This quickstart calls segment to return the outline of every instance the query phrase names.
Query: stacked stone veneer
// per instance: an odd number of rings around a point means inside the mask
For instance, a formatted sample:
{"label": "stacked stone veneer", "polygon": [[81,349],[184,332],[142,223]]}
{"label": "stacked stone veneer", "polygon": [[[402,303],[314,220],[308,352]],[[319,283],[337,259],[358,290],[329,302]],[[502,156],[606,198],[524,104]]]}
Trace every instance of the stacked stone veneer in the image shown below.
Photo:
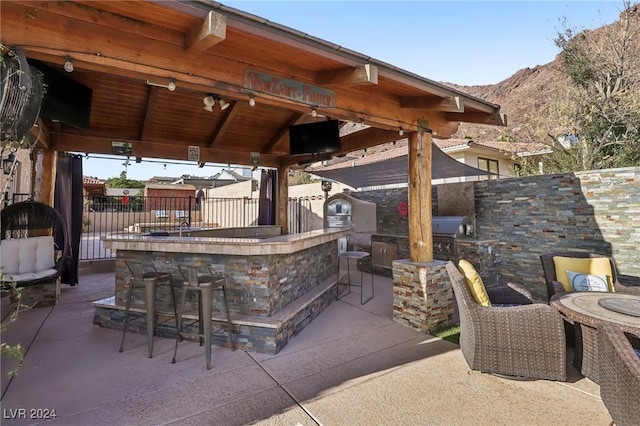
{"label": "stacked stone veneer", "polygon": [[639,260],[640,243],[640,168],[626,168],[553,175],[546,175],[524,178],[477,182],[475,186],[475,198],[477,217],[477,238],[497,239],[501,242],[500,259],[500,270],[502,279],[521,282],[529,287],[536,296],[542,299],[546,297],[543,273],[539,258],[541,254],[571,250],[599,253],[612,256],[616,263],[621,281],[627,283],[638,282],[640,275],[640,264]]}
{"label": "stacked stone veneer", "polygon": [[436,261],[429,263],[413,263],[406,260],[393,261],[393,317],[394,321],[421,331],[429,332],[452,324],[454,320],[453,293],[451,284],[446,270],[444,261]]}
{"label": "stacked stone veneer", "polygon": [[[397,235],[408,236],[408,218],[398,215],[398,204],[403,201],[408,203],[408,192],[407,188],[394,188],[387,189],[349,193],[354,197],[365,201],[376,203],[376,207],[377,227],[376,234],[387,235]],[[436,191],[432,191],[432,214],[437,214],[437,202]]]}
{"label": "stacked stone veneer", "polygon": [[[491,243],[492,253],[488,254],[488,247],[478,247],[478,267],[487,269],[480,274],[492,277],[500,276],[501,280],[521,282],[528,286],[536,298],[546,299],[546,291],[539,255],[547,253],[571,250],[594,252],[612,256],[616,262],[621,282],[629,284],[638,283],[640,275],[640,195],[640,167],[636,167],[474,182],[477,241],[496,241],[498,245]],[[397,206],[400,201],[407,201],[407,188],[370,191],[353,194],[359,198],[377,203],[378,234],[408,236],[408,222],[397,214]],[[460,243],[459,256],[467,256],[468,250],[474,251],[473,243]],[[433,211],[438,211],[436,198]],[[432,192],[437,199],[437,191]]]}
{"label": "stacked stone veneer", "polygon": [[[308,297],[309,301],[305,303],[290,316],[282,321],[252,321],[245,317],[240,320],[232,318],[232,331],[237,349],[270,354],[276,354],[297,334],[322,312],[329,305],[335,300],[335,287],[331,287]],[[125,310],[98,303],[95,307],[94,323],[103,327],[121,329]],[[231,344],[228,335],[225,315],[221,312],[213,312],[213,325],[212,342],[216,345],[230,348]],[[165,311],[158,314],[155,335],[172,339],[176,337],[175,321],[172,314]],[[195,334],[198,332],[197,315],[190,314],[184,316],[184,331]],[[146,334],[146,321],[130,321],[128,328],[129,332]],[[143,308],[131,308],[135,314],[143,314]]]}
{"label": "stacked stone veneer", "polygon": [[[286,254],[253,256],[132,251],[118,250],[116,261],[116,304],[125,305],[126,289],[125,280],[130,275],[123,261],[128,259],[141,261],[154,265],[160,271],[172,273],[178,293],[183,281],[178,267],[209,265],[215,274],[224,275],[227,279],[227,290],[231,313],[246,315],[267,317],[271,316],[337,272],[337,258],[336,243],[332,241],[327,243],[294,253]],[[168,288],[162,287],[158,304],[158,310],[171,310]],[[133,306],[144,307],[144,288],[134,291]],[[214,298],[214,311],[224,310],[224,302],[221,292],[215,292]],[[193,298],[187,301],[187,309],[195,308],[197,299],[194,293]]]}
{"label": "stacked stone veneer", "polygon": [[[180,295],[183,279],[177,265],[189,266],[210,265],[215,274],[223,274],[227,279],[227,290],[232,318],[235,341],[241,349],[275,354],[327,306],[335,299],[335,287],[327,284],[336,274],[338,262],[336,242],[332,241],[293,253],[253,256],[132,251],[118,250],[116,261],[116,280],[115,309],[105,304],[96,304],[94,323],[106,327],[121,328],[126,295],[125,281],[130,276],[123,260],[133,259],[154,265],[159,271],[173,273],[176,295]],[[169,286],[160,286],[158,290],[156,310],[161,316],[172,312],[171,298]],[[221,325],[224,318],[224,302],[222,292],[214,292],[213,310],[214,324]],[[143,311],[145,298],[144,288],[134,290],[132,304],[133,311]],[[160,322],[156,334],[168,337],[175,336],[175,323],[171,321]],[[191,291],[184,310],[197,311],[197,295]],[[226,330],[214,336],[214,343],[227,345]],[[144,331],[144,322],[138,326],[132,323],[131,331]],[[291,311],[286,316],[280,315],[284,308]],[[296,309],[290,308],[296,301]],[[278,315],[278,320],[271,319]]]}
{"label": "stacked stone veneer", "polygon": [[58,302],[60,294],[60,276],[55,281],[51,282],[38,284],[15,288],[11,288],[10,293],[10,300],[12,304],[18,304],[25,306],[40,306],[53,305]]}

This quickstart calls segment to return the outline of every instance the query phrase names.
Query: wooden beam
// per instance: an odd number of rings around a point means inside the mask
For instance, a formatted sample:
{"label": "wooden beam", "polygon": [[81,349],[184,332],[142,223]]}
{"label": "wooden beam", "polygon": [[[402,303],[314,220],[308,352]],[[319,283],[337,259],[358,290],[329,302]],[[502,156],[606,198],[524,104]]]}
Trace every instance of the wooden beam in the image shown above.
{"label": "wooden beam", "polygon": [[285,235],[289,233],[288,226],[289,221],[288,216],[288,202],[289,198],[288,191],[288,167],[279,167],[277,174],[277,199],[276,206],[277,212],[276,225],[281,226],[281,234]]}
{"label": "wooden beam", "polygon": [[432,169],[431,155],[432,151],[431,145],[432,141],[431,134],[427,132],[417,132],[409,135],[409,178],[408,189],[409,211],[409,245],[411,262],[427,263],[433,261],[432,212],[432,189],[431,185]]}
{"label": "wooden beam", "polygon": [[225,40],[226,36],[226,26],[227,20],[226,16],[210,10],[200,27],[194,29],[185,36],[185,50],[192,52],[201,52]]}
{"label": "wooden beam", "polygon": [[49,131],[47,126],[39,116],[34,125],[31,129],[31,137],[32,141],[37,141],[41,147],[50,148]]}
{"label": "wooden beam", "polygon": [[449,120],[454,121],[482,124],[503,126],[507,126],[507,115],[503,113],[488,114],[477,112],[465,112],[460,114],[452,113],[447,113],[445,117]]}
{"label": "wooden beam", "polygon": [[145,110],[145,115],[141,131],[140,130],[139,140],[146,140],[151,130],[151,117],[157,104],[158,93],[160,88],[156,86],[149,86],[149,93]]}
{"label": "wooden beam", "polygon": [[339,153],[347,153],[356,150],[378,145],[403,139],[403,136],[400,136],[398,130],[387,130],[371,127],[366,129],[349,134],[341,138],[341,148]]}
{"label": "wooden beam", "polygon": [[421,96],[405,96],[401,98],[401,108],[417,108],[430,111],[449,112],[455,112],[457,113],[464,112],[464,106],[460,97],[458,96],[450,97],[442,99],[437,99]]}
{"label": "wooden beam", "polygon": [[237,102],[231,100],[229,107],[223,112],[226,113],[220,121],[217,127],[214,131],[208,143],[208,147],[212,147],[218,143],[224,136],[230,125],[232,124],[233,120],[239,109],[237,106]]}
{"label": "wooden beam", "polygon": [[[113,138],[97,137],[90,137],[78,134],[51,132],[52,147],[55,151],[86,152],[100,154],[113,154],[112,147]],[[129,156],[181,160],[186,161],[188,157],[188,146],[194,144],[189,141],[180,141],[170,140],[159,142],[154,142],[134,140],[121,140],[125,142],[131,142],[134,148]],[[211,148],[200,146],[200,161],[210,163],[250,165],[250,152],[248,151]],[[260,165],[266,167],[280,167],[280,156],[268,154],[260,154]]]}
{"label": "wooden beam", "polygon": [[433,136],[437,137],[439,139],[447,139],[457,132],[459,126],[459,122],[446,120],[443,116],[445,114],[432,114],[425,118],[421,118],[417,120],[417,127],[418,131],[423,131],[427,130],[431,132]]}
{"label": "wooden beam", "polygon": [[352,86],[357,85],[378,85],[378,67],[371,64],[365,64],[354,67],[337,69],[322,71],[316,73],[316,83],[322,85],[348,85]]}
{"label": "wooden beam", "polygon": [[50,206],[54,206],[54,198],[55,180],[57,168],[57,155],[56,151],[49,149],[35,149],[34,154],[35,172],[32,178],[32,187],[33,199],[46,204]]}
{"label": "wooden beam", "polygon": [[269,153],[273,152],[274,148],[284,141],[288,138],[289,131],[289,127],[299,122],[304,117],[306,117],[306,114],[298,113],[296,112],[291,115],[289,119],[278,131],[274,136],[266,145],[263,149],[263,152]]}
{"label": "wooden beam", "polygon": [[[123,21],[121,30],[115,27],[116,20],[111,14],[84,16],[85,8],[76,7],[73,3],[47,3],[48,7],[39,9],[37,19],[25,17],[33,9],[7,1],[2,7],[3,44],[23,46],[27,57],[48,62],[59,62],[69,51],[73,52],[74,63],[79,70],[94,71],[143,80],[161,77],[175,77],[178,87],[205,92],[214,91],[222,96],[246,98],[244,86],[244,71],[249,63],[255,68],[276,74],[290,76],[301,82],[315,84],[315,72],[271,58],[267,55],[231,54],[226,55],[216,54],[217,49],[198,53],[186,52],[182,43],[177,45],[174,32],[168,31],[162,36],[150,26],[142,26],[138,23]],[[343,87],[335,87],[337,106],[318,113],[326,114],[338,119],[356,121],[364,118],[368,124],[396,128],[398,122],[406,123],[407,130],[411,130],[411,124],[415,117],[415,111],[399,109],[399,99],[392,94],[378,93],[354,93]],[[310,107],[298,101],[260,92],[260,103],[282,107],[301,112],[308,112]],[[93,34],[90,51],[86,50],[87,34]]]}

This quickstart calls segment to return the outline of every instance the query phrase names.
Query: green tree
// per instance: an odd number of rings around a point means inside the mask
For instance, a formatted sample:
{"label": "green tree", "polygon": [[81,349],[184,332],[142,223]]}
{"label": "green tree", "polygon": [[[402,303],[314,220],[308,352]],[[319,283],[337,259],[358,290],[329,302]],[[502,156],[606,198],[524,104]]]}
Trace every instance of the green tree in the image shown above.
{"label": "green tree", "polygon": [[128,179],[125,171],[122,171],[119,177],[113,177],[106,180],[106,185],[111,188],[145,188],[145,182],[140,181],[136,180],[132,180]]}
{"label": "green tree", "polygon": [[547,133],[557,153],[551,161],[556,167],[583,170],[640,165],[640,13],[638,4],[625,0],[619,20],[598,30],[577,32],[565,25],[565,29],[559,32],[554,43],[562,49],[560,55],[561,64],[571,83],[563,97],[550,104],[559,118],[558,127]]}
{"label": "green tree", "polygon": [[307,173],[301,170],[294,169],[288,180],[289,186],[299,185],[313,183],[314,181],[309,173]]}

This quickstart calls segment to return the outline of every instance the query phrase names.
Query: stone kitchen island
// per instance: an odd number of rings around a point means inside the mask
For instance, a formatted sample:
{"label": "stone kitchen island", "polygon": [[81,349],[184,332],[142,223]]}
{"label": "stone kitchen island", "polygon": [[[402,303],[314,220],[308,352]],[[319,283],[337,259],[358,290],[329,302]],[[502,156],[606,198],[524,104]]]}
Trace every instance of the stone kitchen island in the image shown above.
{"label": "stone kitchen island", "polygon": [[[338,265],[338,239],[347,235],[351,230],[331,228],[293,234],[273,236],[273,231],[263,227],[236,228],[236,232],[218,230],[234,237],[214,236],[215,232],[198,231],[180,236],[115,235],[102,238],[105,247],[116,252],[115,295],[95,302],[94,324],[104,327],[121,329],[126,296],[125,281],[129,275],[124,260],[135,260],[153,264],[159,271],[172,272],[178,295],[183,281],[177,265],[190,266],[209,265],[216,274],[223,274],[227,279],[227,287],[234,337],[238,349],[273,354],[277,353],[294,336],[316,317],[334,300]],[[158,318],[155,335],[175,338],[175,324],[172,319],[173,311],[168,287],[158,288],[157,305]],[[214,330],[225,322],[223,295],[214,294],[213,311]],[[131,311],[144,312],[144,289],[135,289]],[[184,318],[197,319],[197,300],[187,300],[187,311],[195,314]],[[218,333],[213,336],[214,345],[229,346],[227,336]],[[129,331],[144,332],[146,326],[143,320],[130,323]]]}

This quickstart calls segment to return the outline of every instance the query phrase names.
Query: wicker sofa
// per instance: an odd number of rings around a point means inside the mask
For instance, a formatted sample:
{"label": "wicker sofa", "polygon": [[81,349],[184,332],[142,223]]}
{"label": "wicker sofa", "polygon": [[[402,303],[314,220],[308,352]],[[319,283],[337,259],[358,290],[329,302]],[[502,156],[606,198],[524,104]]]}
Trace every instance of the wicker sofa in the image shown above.
{"label": "wicker sofa", "polygon": [[[636,354],[628,337],[616,326],[606,323],[602,323],[598,327],[599,375],[600,393],[603,401],[616,425],[620,426],[640,424],[640,357]],[[630,337],[635,340],[636,347],[640,347],[640,337]]]}
{"label": "wicker sofa", "polygon": [[632,294],[640,296],[640,287],[635,287],[622,285],[618,280],[618,276],[615,263],[611,257],[600,254],[580,252],[557,252],[539,256],[541,261],[546,284],[548,300],[550,300],[553,295],[565,292],[563,285],[557,280],[555,266],[553,258],[557,256],[561,257],[578,258],[609,258],[612,274],[612,279],[614,286],[616,292],[623,293]]}
{"label": "wicker sofa", "polygon": [[[559,313],[547,304],[529,304],[509,307],[481,306],[474,300],[463,275],[452,262],[447,262],[446,268],[453,287],[460,317],[460,346],[466,361],[472,370],[514,376],[562,381],[566,381],[566,348],[563,321]],[[486,289],[492,304],[501,303],[509,304],[522,299],[522,295],[528,293],[517,285],[512,284],[494,289],[490,287]],[[507,296],[516,294],[515,299]]]}

